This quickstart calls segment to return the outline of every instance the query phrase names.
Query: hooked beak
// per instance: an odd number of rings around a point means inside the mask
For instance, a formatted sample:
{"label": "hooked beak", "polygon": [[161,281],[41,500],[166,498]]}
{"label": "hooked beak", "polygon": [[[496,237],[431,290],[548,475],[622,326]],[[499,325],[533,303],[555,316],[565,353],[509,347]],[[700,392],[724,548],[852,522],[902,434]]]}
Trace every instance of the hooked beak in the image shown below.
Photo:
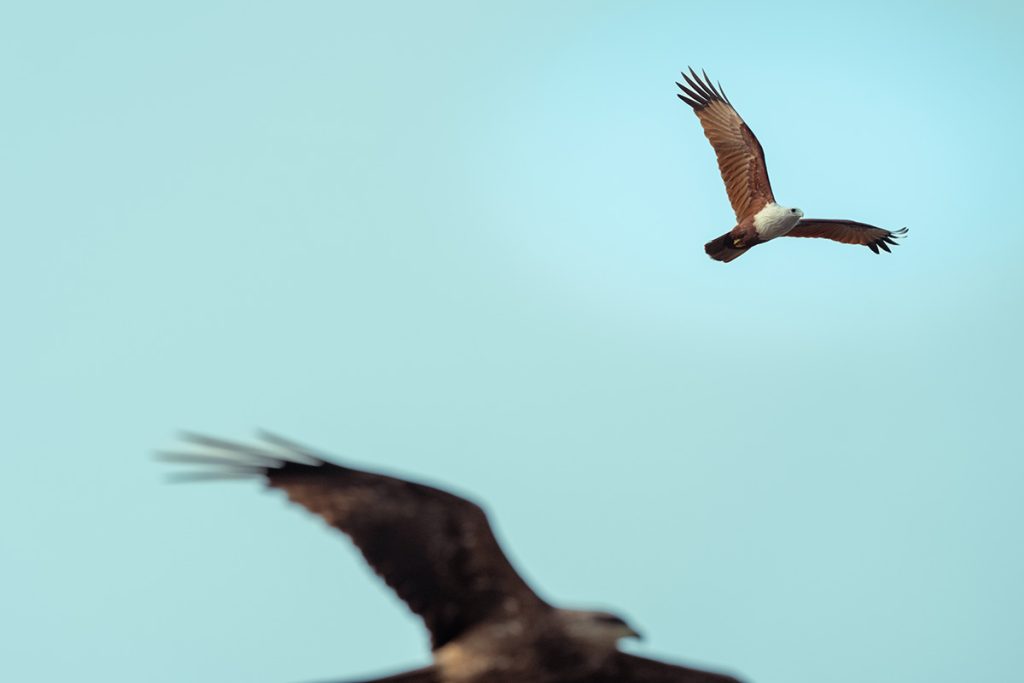
{"label": "hooked beak", "polygon": [[628,632],[625,637],[634,638],[638,640],[642,640],[645,638],[642,634],[631,627],[628,627]]}

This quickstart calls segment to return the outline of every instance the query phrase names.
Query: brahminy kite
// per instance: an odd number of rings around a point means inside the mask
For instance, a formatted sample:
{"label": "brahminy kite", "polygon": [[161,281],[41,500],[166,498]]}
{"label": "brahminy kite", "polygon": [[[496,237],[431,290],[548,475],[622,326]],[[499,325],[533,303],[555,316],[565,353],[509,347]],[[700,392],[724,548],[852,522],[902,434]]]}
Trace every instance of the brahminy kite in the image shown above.
{"label": "brahminy kite", "polygon": [[678,97],[693,108],[715,152],[720,170],[737,222],[733,229],[705,245],[705,251],[714,260],[730,262],[755,246],[781,236],[825,238],[848,244],[865,245],[878,255],[880,249],[890,253],[890,246],[907,233],[907,227],[893,231],[859,222],[835,219],[805,219],[800,209],[784,207],[776,203],[770,184],[763,149],[754,134],[732,106],[720,84],[714,85],[704,71],[702,79],[691,67],[690,74],[681,73],[687,85],[675,83],[683,92]]}

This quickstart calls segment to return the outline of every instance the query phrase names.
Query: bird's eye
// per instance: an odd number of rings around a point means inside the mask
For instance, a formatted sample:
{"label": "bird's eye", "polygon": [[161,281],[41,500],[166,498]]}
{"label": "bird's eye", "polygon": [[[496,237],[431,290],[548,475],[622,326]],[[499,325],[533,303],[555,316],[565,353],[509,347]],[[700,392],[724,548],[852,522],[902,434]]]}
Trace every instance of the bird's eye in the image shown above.
{"label": "bird's eye", "polygon": [[791,209],[791,213],[795,214],[798,211],[795,209]]}

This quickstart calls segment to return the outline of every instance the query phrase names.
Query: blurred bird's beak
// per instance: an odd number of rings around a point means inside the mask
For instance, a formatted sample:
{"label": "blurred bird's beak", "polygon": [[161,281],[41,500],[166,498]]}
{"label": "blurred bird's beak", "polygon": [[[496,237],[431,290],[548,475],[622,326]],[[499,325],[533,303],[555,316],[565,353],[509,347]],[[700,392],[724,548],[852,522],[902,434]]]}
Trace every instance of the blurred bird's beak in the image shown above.
{"label": "blurred bird's beak", "polygon": [[627,635],[624,637],[629,637],[634,638],[638,640],[643,640],[644,638],[642,634],[629,626]]}

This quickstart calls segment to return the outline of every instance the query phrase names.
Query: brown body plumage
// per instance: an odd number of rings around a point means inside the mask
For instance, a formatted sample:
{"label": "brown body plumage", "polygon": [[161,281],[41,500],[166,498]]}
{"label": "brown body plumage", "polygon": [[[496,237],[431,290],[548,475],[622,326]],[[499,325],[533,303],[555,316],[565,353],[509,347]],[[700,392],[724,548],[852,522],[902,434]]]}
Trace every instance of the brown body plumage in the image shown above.
{"label": "brown body plumage", "polygon": [[269,487],[283,490],[289,499],[323,518],[327,523],[349,536],[378,575],[422,618],[430,634],[435,662],[431,666],[373,681],[377,683],[738,683],[734,678],[624,654],[616,648],[619,639],[637,635],[621,618],[606,612],[558,609],[545,602],[528,586],[504,555],[481,507],[470,501],[438,488],[327,462],[312,450],[276,436],[264,434],[265,446],[257,447],[192,434],[186,439],[204,448],[202,452],[162,453],[165,460],[203,465],[213,469],[178,476],[185,479],[263,478]]}

